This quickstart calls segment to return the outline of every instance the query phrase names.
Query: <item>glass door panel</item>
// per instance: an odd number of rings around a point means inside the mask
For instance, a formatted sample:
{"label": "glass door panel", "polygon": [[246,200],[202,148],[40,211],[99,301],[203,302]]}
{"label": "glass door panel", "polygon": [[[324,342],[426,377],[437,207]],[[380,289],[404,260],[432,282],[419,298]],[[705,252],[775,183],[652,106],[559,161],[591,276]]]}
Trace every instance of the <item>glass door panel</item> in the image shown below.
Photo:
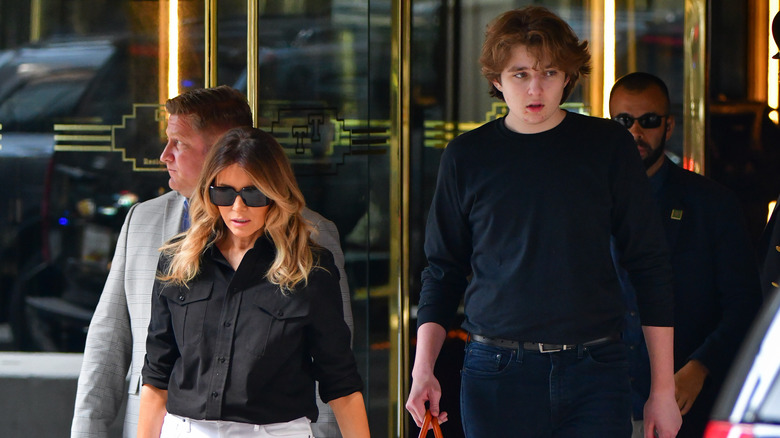
{"label": "glass door panel", "polygon": [[[390,212],[397,208],[390,205],[389,113],[390,73],[390,2],[346,1],[321,2],[260,2],[258,22],[257,81],[257,125],[275,136],[287,151],[308,207],[336,223],[345,257],[345,268],[351,293],[354,322],[353,347],[363,379],[371,429],[374,436],[387,436],[390,425],[388,411],[388,366],[390,362],[389,301],[398,290],[391,273],[399,255],[390,238]],[[247,82],[253,75],[244,70],[231,85],[242,91],[252,93]],[[224,59],[227,46],[220,45],[218,59]]]}

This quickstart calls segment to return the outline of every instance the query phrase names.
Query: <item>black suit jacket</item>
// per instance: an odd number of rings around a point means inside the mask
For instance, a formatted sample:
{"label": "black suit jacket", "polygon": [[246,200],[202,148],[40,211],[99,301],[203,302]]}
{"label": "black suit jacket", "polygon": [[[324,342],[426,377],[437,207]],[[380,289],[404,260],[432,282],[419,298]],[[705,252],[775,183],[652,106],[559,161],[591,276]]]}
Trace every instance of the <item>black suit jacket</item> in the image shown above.
{"label": "black suit jacket", "polygon": [[684,429],[705,421],[718,390],[761,303],[760,282],[753,249],[739,202],[731,191],[707,178],[679,167],[666,160],[662,184],[657,197],[671,254],[675,292],[675,337],[674,341],[675,371],[692,359],[698,360],[710,370],[710,376],[692,411],[684,419]]}
{"label": "black suit jacket", "polygon": [[675,281],[675,368],[679,370],[689,359],[697,359],[707,366],[712,376],[721,380],[728,371],[728,367],[757,311],[761,300],[758,272],[740,204],[731,191],[709,179],[668,162],[668,172],[658,194],[658,199],[668,243],[672,252],[672,263]]}

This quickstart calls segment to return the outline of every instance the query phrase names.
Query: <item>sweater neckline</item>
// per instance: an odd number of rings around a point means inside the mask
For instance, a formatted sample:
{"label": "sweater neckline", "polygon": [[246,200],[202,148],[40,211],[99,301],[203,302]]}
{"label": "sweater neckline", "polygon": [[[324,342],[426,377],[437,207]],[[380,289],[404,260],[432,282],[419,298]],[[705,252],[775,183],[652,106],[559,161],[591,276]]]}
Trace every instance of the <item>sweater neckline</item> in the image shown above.
{"label": "sweater neckline", "polygon": [[562,121],[554,127],[548,130],[537,133],[520,133],[509,129],[506,125],[506,115],[497,120],[496,126],[497,126],[500,133],[508,137],[528,139],[540,139],[557,136],[566,131],[573,118],[572,113],[565,109],[565,115]]}

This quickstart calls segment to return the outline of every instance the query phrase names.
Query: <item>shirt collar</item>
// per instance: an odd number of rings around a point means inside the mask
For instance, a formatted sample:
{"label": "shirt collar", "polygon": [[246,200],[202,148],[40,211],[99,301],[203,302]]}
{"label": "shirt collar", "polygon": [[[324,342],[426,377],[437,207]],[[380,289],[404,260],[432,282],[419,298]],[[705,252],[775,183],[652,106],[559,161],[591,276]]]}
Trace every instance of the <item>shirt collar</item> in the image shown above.
{"label": "shirt collar", "polygon": [[[252,260],[265,255],[271,254],[269,260],[273,260],[276,250],[272,240],[270,238],[267,233],[263,233],[255,242],[253,246],[244,256],[245,259],[249,259],[256,263],[259,260]],[[231,266],[229,264],[218,248],[215,242],[214,236],[211,236],[209,246],[206,251],[209,257],[216,262],[227,266]]]}

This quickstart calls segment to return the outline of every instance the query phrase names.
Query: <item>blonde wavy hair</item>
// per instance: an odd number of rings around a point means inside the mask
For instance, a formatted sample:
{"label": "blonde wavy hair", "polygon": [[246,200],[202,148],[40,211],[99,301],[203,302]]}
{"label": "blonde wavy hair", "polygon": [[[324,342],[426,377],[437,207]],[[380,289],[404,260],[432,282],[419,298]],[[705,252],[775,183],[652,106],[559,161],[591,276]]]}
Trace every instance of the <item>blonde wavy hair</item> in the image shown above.
{"label": "blonde wavy hair", "polygon": [[310,238],[310,227],[301,214],[305,206],[304,198],[299,189],[289,162],[280,144],[269,134],[259,129],[247,127],[233,128],[225,133],[209,151],[200,176],[197,188],[190,201],[190,214],[191,226],[187,233],[179,236],[163,246],[160,250],[171,259],[169,263],[158,275],[159,280],[185,286],[197,276],[200,270],[201,257],[205,250],[221,240],[230,232],[222,219],[218,207],[212,204],[209,194],[209,187],[221,171],[236,163],[247,172],[254,184],[270,201],[265,221],[264,233],[270,237],[276,248],[276,256],[265,277],[286,292],[291,291],[300,283],[306,284],[309,274],[315,265]]}

